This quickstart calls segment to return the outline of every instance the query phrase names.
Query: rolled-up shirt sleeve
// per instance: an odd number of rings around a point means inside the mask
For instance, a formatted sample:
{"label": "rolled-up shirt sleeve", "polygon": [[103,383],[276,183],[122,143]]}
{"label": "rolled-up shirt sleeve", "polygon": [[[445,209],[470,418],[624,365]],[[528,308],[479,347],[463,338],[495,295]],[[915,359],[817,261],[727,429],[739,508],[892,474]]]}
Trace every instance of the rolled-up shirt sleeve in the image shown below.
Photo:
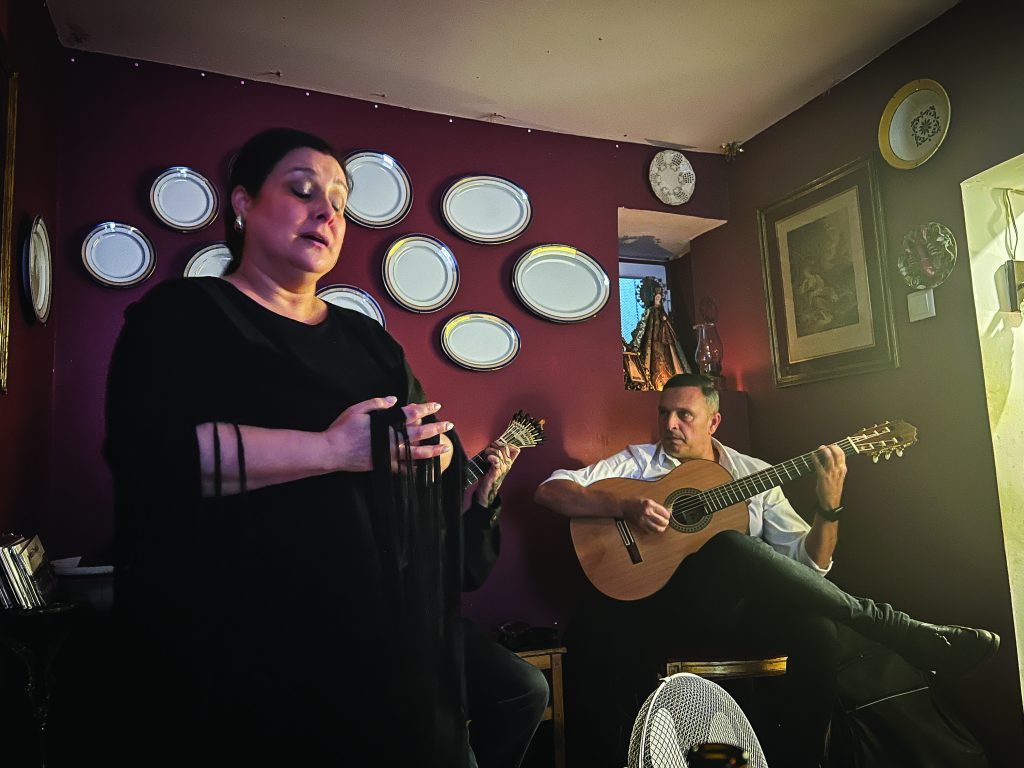
{"label": "rolled-up shirt sleeve", "polygon": [[585,487],[600,480],[614,477],[625,478],[639,478],[642,470],[633,455],[627,448],[613,455],[590,465],[577,470],[560,469],[555,471],[542,484],[555,480],[567,480]]}
{"label": "rolled-up shirt sleeve", "polygon": [[751,503],[761,503],[763,527],[761,537],[778,552],[807,566],[823,576],[832,569],[832,561],[823,569],[807,553],[805,542],[811,527],[795,510],[780,488],[774,488],[758,496]]}

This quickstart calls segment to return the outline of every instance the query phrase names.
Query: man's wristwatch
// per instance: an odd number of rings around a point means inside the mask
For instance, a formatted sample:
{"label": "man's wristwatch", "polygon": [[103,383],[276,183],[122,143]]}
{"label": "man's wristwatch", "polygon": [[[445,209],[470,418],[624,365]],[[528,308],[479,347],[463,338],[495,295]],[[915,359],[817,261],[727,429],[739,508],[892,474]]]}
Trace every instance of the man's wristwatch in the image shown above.
{"label": "man's wristwatch", "polygon": [[844,507],[841,505],[830,510],[826,510],[818,508],[816,512],[817,515],[830,522],[837,522],[840,518]]}

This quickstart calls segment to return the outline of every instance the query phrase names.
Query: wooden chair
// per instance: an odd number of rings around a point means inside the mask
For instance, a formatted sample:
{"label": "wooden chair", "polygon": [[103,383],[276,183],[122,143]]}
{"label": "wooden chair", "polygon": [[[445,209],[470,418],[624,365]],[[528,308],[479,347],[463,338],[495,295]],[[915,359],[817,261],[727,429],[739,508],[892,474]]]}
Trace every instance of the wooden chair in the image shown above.
{"label": "wooden chair", "polygon": [[564,706],[562,672],[562,657],[567,649],[563,647],[519,651],[518,655],[533,666],[549,674],[551,693],[551,700],[543,715],[542,721],[552,721],[553,729],[554,759],[556,768],[565,768]]}

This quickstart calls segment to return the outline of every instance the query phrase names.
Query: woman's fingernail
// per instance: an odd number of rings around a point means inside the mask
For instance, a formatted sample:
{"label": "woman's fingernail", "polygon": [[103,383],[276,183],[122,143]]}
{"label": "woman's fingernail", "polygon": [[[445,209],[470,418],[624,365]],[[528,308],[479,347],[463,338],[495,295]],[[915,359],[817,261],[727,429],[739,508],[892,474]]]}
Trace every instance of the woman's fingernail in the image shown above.
{"label": "woman's fingernail", "polygon": [[443,453],[448,452],[452,449],[451,448],[448,444],[442,444],[441,447],[441,452]]}
{"label": "woman's fingernail", "polygon": [[432,410],[436,412],[437,411],[441,408],[441,404],[436,402],[432,404]]}
{"label": "woman's fingernail", "polygon": [[389,396],[385,398],[385,402],[390,406],[390,405],[394,405],[397,401],[397,397],[395,396]]}
{"label": "woman's fingernail", "polygon": [[450,422],[446,422],[444,426],[444,430],[447,431],[453,429],[454,425]]}

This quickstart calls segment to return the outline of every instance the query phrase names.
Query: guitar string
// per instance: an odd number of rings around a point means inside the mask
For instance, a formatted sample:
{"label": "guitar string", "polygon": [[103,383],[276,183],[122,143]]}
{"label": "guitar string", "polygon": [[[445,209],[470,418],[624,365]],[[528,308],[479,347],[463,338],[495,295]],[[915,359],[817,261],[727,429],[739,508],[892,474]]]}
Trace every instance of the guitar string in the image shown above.
{"label": "guitar string", "polygon": [[[689,514],[700,509],[703,517],[709,507],[711,512],[717,511],[745,500],[758,493],[770,490],[786,481],[804,475],[814,467],[811,457],[815,452],[811,452],[711,489],[677,499],[672,505],[672,514],[675,519],[681,514],[686,522],[690,521]],[[847,456],[857,452],[857,444],[854,438],[845,438],[837,443]],[[782,471],[787,475],[783,480]]]}

